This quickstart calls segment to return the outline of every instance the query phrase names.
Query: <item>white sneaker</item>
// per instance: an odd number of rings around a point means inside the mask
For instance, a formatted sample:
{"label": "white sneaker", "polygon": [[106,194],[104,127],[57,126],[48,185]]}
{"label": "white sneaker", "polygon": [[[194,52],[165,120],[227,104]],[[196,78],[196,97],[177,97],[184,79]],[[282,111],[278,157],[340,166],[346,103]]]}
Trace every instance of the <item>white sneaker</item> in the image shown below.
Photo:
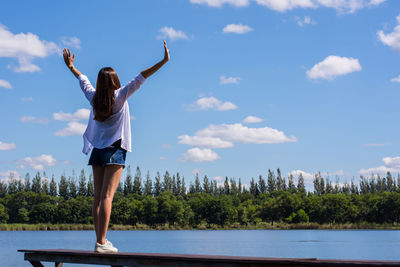
{"label": "white sneaker", "polygon": [[114,252],[118,252],[118,249],[113,246],[111,242],[106,239],[106,240],[105,244],[99,244],[97,241],[94,250],[96,252],[105,253]]}

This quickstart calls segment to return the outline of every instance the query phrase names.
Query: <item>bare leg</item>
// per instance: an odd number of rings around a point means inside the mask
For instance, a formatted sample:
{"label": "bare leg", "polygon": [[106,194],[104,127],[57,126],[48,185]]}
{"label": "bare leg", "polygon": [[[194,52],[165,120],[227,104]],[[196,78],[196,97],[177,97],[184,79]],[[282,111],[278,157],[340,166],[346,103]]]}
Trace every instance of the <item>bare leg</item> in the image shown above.
{"label": "bare leg", "polygon": [[104,175],[104,167],[100,166],[92,166],[93,173],[94,179],[94,200],[92,209],[92,213],[95,230],[97,240],[99,236],[99,230],[98,232],[99,226],[99,221],[98,223],[99,217],[100,201],[101,197],[101,193],[103,185]]}
{"label": "bare leg", "polygon": [[112,201],[116,190],[119,184],[123,168],[123,166],[119,165],[108,165],[104,167],[104,176],[103,185],[101,193],[100,203],[99,218],[99,224],[98,229],[97,242],[104,245],[110,217],[112,206]]}

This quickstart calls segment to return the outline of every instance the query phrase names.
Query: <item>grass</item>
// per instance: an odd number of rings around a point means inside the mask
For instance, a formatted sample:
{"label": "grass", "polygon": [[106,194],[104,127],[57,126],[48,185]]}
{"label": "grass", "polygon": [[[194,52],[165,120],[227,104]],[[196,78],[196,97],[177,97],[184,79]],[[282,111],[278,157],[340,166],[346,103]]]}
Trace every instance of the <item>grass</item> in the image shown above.
{"label": "grass", "polygon": [[[263,229],[276,230],[287,230],[310,229],[328,230],[329,229],[336,230],[361,229],[400,230],[400,225],[368,223],[364,222],[360,223],[330,224],[320,224],[311,222],[307,223],[303,223],[291,224],[279,222],[272,225],[270,223],[262,222],[254,225],[242,225],[238,223],[223,226],[212,224],[200,224],[195,227],[172,225],[167,224],[161,225],[151,226],[143,224],[131,225],[110,225],[109,230],[236,230],[259,230]],[[94,226],[91,224],[48,224],[42,223],[40,224],[0,224],[0,231],[54,231],[77,230],[94,230]]]}

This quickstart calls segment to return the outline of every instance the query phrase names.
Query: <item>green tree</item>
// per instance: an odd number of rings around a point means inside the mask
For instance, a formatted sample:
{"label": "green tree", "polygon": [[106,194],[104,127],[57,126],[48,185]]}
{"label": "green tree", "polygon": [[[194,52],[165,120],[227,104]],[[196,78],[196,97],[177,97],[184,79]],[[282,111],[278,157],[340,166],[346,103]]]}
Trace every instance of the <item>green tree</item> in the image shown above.
{"label": "green tree", "polygon": [[144,195],[146,195],[151,196],[152,194],[152,181],[150,177],[149,171],[147,171],[145,183],[144,190]]}
{"label": "green tree", "polygon": [[260,175],[259,174],[258,189],[260,193],[265,193],[267,192],[267,188],[266,183],[262,176]]}
{"label": "green tree", "polygon": [[94,174],[90,173],[87,185],[87,196],[94,196],[94,190],[93,175]]}
{"label": "green tree", "polygon": [[59,182],[58,187],[59,196],[65,198],[63,199],[67,199],[69,198],[68,189],[68,182],[65,176],[63,175],[62,175]]}
{"label": "green tree", "polygon": [[274,192],[277,188],[276,187],[276,180],[275,175],[269,168],[268,170],[267,187],[268,192],[270,193]]}
{"label": "green tree", "polygon": [[211,189],[209,180],[206,174],[203,179],[203,192],[208,193],[206,194],[210,194],[211,193]]}
{"label": "green tree", "polygon": [[41,191],[41,177],[40,172],[37,172],[35,176],[32,180],[32,184],[31,191],[35,193],[40,193]]}
{"label": "green tree", "polygon": [[137,166],[136,173],[134,178],[133,187],[133,193],[140,195],[142,194],[142,183],[141,172],[139,166]]}
{"label": "green tree", "polygon": [[157,174],[155,178],[154,192],[154,196],[158,196],[161,193],[162,189],[161,181],[161,177],[159,172],[157,172]]}
{"label": "green tree", "polygon": [[26,192],[31,191],[30,175],[28,172],[25,177],[25,182],[24,187],[25,185],[25,190]]}
{"label": "green tree", "polygon": [[49,195],[52,196],[57,196],[57,185],[55,181],[54,175],[53,174],[49,187]]}
{"label": "green tree", "polygon": [[133,193],[134,190],[133,189],[132,178],[130,166],[128,164],[127,171],[127,175],[125,179],[124,188],[124,194],[125,196],[131,193]]}
{"label": "green tree", "polygon": [[166,171],[163,177],[163,191],[171,191],[172,187],[172,181],[170,175],[168,171]]}
{"label": "green tree", "polygon": [[194,192],[197,193],[201,193],[202,191],[202,189],[198,175],[198,173],[196,173],[194,188]]}
{"label": "green tree", "polygon": [[4,204],[3,206],[0,202],[0,223],[6,223],[8,221],[9,217],[4,206]]}
{"label": "green tree", "polygon": [[82,169],[80,175],[78,189],[78,195],[81,196],[86,196],[87,194],[86,175],[85,177],[85,174],[84,169]]}

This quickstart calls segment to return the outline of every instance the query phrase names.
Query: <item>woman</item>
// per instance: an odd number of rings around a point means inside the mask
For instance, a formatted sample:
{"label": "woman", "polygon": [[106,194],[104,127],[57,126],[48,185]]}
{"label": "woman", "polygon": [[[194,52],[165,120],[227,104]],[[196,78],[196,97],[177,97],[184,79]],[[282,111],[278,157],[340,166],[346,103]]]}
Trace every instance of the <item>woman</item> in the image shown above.
{"label": "woman", "polygon": [[94,89],[87,77],[79,72],[74,66],[75,53],[72,57],[69,49],[64,48],[63,53],[64,60],[69,69],[79,81],[82,90],[92,107],[87,127],[83,136],[84,142],[83,152],[87,155],[93,147],[89,161],[89,165],[92,165],[94,180],[94,189],[95,193],[92,214],[97,238],[94,251],[99,252],[116,252],[118,251],[106,237],[111,211],[113,198],[121,177],[122,171],[125,166],[126,152],[131,150],[131,136],[129,107],[127,101],[128,97],[132,95],[144,82],[146,79],[157,71],[169,60],[169,51],[164,40],[164,58],[159,62],[153,66],[143,71],[125,86],[121,87],[119,79],[115,71],[109,67],[102,68],[99,72],[97,78],[96,89]]}

